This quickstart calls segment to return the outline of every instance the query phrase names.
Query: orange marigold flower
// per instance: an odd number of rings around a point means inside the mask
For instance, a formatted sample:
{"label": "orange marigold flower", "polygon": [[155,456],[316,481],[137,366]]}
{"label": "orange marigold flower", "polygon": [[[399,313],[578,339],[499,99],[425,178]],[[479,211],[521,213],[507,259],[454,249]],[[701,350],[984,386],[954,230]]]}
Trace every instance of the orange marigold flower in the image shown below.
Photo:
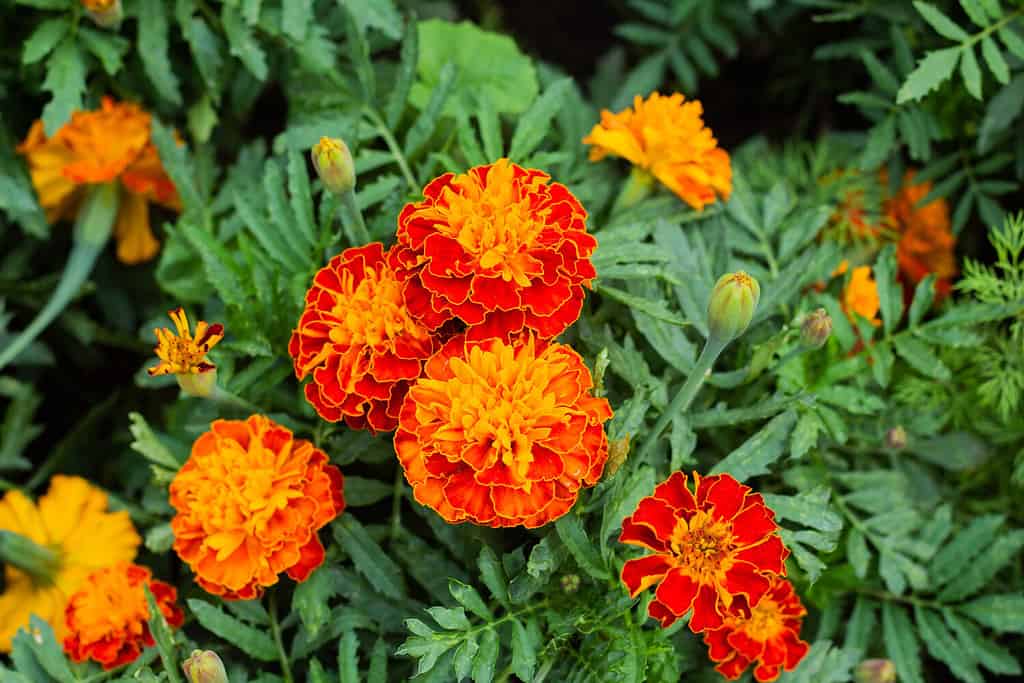
{"label": "orange marigold flower", "polygon": [[851,321],[855,321],[855,314],[867,319],[873,326],[878,326],[882,323],[877,317],[880,307],[880,300],[876,281],[872,276],[872,270],[870,266],[859,266],[852,269],[849,280],[844,289],[841,304],[843,309]]}
{"label": "orange marigold flower", "polygon": [[564,515],[576,501],[580,488],[596,484],[607,461],[607,440],[602,424],[613,416],[607,400],[591,396],[592,379],[580,356],[568,346],[526,336],[508,344],[500,339],[469,341],[461,336],[450,341],[426,363],[424,376],[411,387],[402,407],[400,423],[393,443],[417,501],[434,509],[450,524],[465,521],[495,527],[515,526],[538,527]]}
{"label": "orange marigold flower", "polygon": [[[929,273],[935,273],[937,280],[935,289],[942,294],[949,294],[952,279],[958,272],[955,254],[956,237],[952,234],[948,206],[945,198],[939,198],[919,207],[917,203],[932,191],[931,181],[914,184],[915,171],[910,170],[905,173],[901,190],[895,196],[883,202],[883,209],[889,219],[898,230],[897,258],[901,274],[910,284],[915,285]],[[883,172],[882,182],[887,183],[887,177]]]}
{"label": "orange marigold flower", "polygon": [[0,530],[11,531],[26,537],[40,546],[54,550],[59,560],[55,576],[50,581],[36,581],[32,576],[8,564],[4,571],[4,587],[0,599],[0,652],[10,652],[13,635],[21,628],[29,625],[30,614],[35,614],[53,627],[59,641],[65,634],[63,611],[68,599],[92,571],[117,562],[134,560],[141,539],[134,528],[127,511],[108,512],[107,495],[83,478],[55,475],[51,480],[48,491],[34,503],[18,490],[8,491],[0,501]]}
{"label": "orange marigold flower", "polygon": [[154,202],[176,210],[180,208],[176,189],[164,170],[150,138],[151,117],[136,104],[115,101],[105,96],[99,110],[74,112],[70,121],[48,139],[40,119],[34,123],[17,151],[27,157],[31,179],[50,223],[76,215],[88,185],[119,181],[124,191],[114,227],[118,259],[125,263],[134,264],[153,259],[160,247],[149,226],[148,202]]}
{"label": "orange marigold flower", "polygon": [[132,662],[139,656],[143,648],[156,645],[147,623],[150,613],[143,587],[148,586],[161,613],[171,627],[178,628],[184,623],[184,613],[175,603],[178,593],[174,587],[162,581],[152,579],[150,569],[132,563],[121,562],[112,566],[98,570],[87,577],[78,592],[71,596],[65,611],[65,622],[68,634],[64,639],[64,650],[76,663],[92,658],[108,670]]}
{"label": "orange marigold flower", "polygon": [[411,313],[433,330],[456,318],[467,326],[469,339],[511,335],[527,328],[545,339],[557,336],[580,317],[585,287],[597,276],[590,258],[598,242],[586,230],[586,210],[563,184],[549,182],[550,177],[542,171],[522,168],[502,158],[493,164],[475,167],[464,174],[445,173],[425,187],[423,201],[406,205],[398,218],[397,243],[390,260],[405,282],[404,297]]}
{"label": "orange marigold flower", "polygon": [[758,663],[753,673],[757,681],[764,683],[776,680],[783,669],[791,672],[809,651],[809,645],[798,637],[802,621],[807,612],[788,580],[775,577],[770,588],[752,609],[742,596],[736,600],[735,608],[726,618],[723,627],[705,632],[704,641],[709,647],[709,657],[717,663],[716,669],[728,679],[735,680],[753,663]]}
{"label": "orange marigold flower", "polygon": [[230,600],[259,598],[265,587],[278,583],[278,573],[284,572],[301,583],[324,561],[324,550],[316,532],[344,511],[343,478],[337,467],[328,464],[328,456],[307,440],[293,438],[291,431],[263,416],[254,415],[245,420],[218,420],[194,442],[191,454],[170,485],[170,502],[177,512],[171,523],[175,538],[174,549],[196,574],[197,583],[209,592]]}
{"label": "orange marigold flower", "polygon": [[727,474],[702,477],[694,472],[695,494],[688,489],[686,474],[675,472],[655,489],[653,496],[643,498],[634,513],[623,521],[620,542],[641,546],[653,550],[654,554],[629,560],[623,566],[621,578],[632,598],[653,585],[658,586],[647,611],[666,628],[692,609],[689,627],[695,633],[722,626],[731,606],[740,598],[755,606],[770,588],[772,575],[784,575],[787,551],[778,535],[773,511],[766,507],[762,497]]}
{"label": "orange marigold flower", "polygon": [[317,273],[306,297],[306,306],[291,337],[289,348],[296,375],[300,380],[311,374],[312,381],[305,388],[306,397],[324,419],[333,422],[343,419],[353,428],[367,428],[372,432],[393,430],[397,425],[400,406],[410,382],[420,376],[422,364],[437,348],[437,339],[431,331],[411,317],[402,296],[402,285],[387,262],[381,243],[372,243],[362,247],[346,249]]}
{"label": "orange marigold flower", "polygon": [[181,306],[167,313],[175,325],[176,333],[167,328],[153,329],[159,343],[154,350],[160,361],[157,365],[148,369],[149,375],[154,376],[170,374],[197,374],[215,370],[215,365],[206,361],[205,354],[224,337],[223,325],[219,324],[208,325],[205,321],[198,321],[194,335],[192,335],[187,315]]}
{"label": "orange marigold flower", "polygon": [[677,93],[667,97],[654,92],[645,100],[639,96],[635,96],[633,108],[614,114],[606,110],[601,111],[601,123],[594,126],[583,142],[592,146],[589,159],[596,161],[610,155],[625,158],[634,165],[649,172],[692,207],[699,210],[716,200],[716,194],[727,200],[732,190],[732,177],[730,157],[726,151],[719,148],[711,130],[704,125],[702,104],[695,100],[684,103],[684,95]]}

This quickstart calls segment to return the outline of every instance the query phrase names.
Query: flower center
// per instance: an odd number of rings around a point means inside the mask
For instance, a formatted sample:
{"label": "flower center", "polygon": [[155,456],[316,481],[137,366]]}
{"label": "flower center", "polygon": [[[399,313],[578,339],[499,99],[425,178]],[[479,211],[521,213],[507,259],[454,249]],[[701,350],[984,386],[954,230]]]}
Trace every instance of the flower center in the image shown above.
{"label": "flower center", "polygon": [[752,640],[764,642],[774,637],[785,628],[782,613],[778,604],[765,595],[751,611],[751,616],[744,621],[741,628],[747,633]]}
{"label": "flower center", "polygon": [[725,571],[731,563],[731,556],[734,547],[731,522],[713,519],[705,510],[697,510],[691,520],[679,519],[671,536],[671,548],[677,559],[678,566],[701,583],[711,583],[714,577]]}
{"label": "flower center", "polygon": [[[421,341],[429,336],[428,332],[411,318],[404,304],[400,284],[390,270],[383,267],[376,269],[366,266],[360,281],[356,283],[354,274],[347,270],[340,273],[341,293],[335,293],[335,301],[330,313],[342,324],[331,326],[330,340],[339,345],[380,347],[395,339],[406,335]],[[316,358],[309,366],[319,363],[320,359]]]}
{"label": "flower center", "polygon": [[462,193],[448,189],[443,197],[448,206],[439,205],[434,207],[440,215],[435,227],[438,231],[456,239],[465,251],[477,260],[479,267],[502,277],[506,282],[514,280],[520,286],[530,286],[530,275],[540,272],[540,264],[524,252],[535,242],[545,225],[550,208],[539,209],[534,206],[536,202],[535,189],[543,185],[543,178],[515,178],[513,169],[506,160],[492,165],[485,180],[474,174],[461,175],[452,182]]}

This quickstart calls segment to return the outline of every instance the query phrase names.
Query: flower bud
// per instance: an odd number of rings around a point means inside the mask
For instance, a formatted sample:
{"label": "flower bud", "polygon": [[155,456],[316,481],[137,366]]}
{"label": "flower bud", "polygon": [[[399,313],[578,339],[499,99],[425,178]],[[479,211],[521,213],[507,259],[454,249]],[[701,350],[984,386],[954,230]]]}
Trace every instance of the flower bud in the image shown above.
{"label": "flower bud", "polygon": [[755,279],[742,271],[721,276],[712,290],[708,305],[708,316],[709,336],[725,343],[741,335],[749,325],[752,319],[760,297],[760,287]]}
{"label": "flower bud", "polygon": [[51,548],[38,544],[26,536],[7,530],[0,529],[0,565],[6,564],[28,574],[36,586],[53,586],[61,567],[60,554]]}
{"label": "flower bud", "polygon": [[182,665],[188,683],[228,683],[227,675],[222,661],[215,652],[208,650],[204,651],[194,650],[191,655]]}
{"label": "flower bud", "polygon": [[801,343],[806,347],[812,349],[817,349],[822,347],[826,342],[831,334],[832,326],[832,319],[824,308],[819,308],[814,311],[805,317],[801,327]]}
{"label": "flower bud", "polygon": [[186,373],[176,374],[176,379],[181,390],[187,395],[198,398],[205,398],[209,397],[216,387],[217,379],[217,372],[216,368],[212,368],[196,373]]}
{"label": "flower bud", "polygon": [[321,137],[320,141],[312,148],[311,155],[314,166],[325,186],[331,193],[340,194],[352,191],[355,186],[355,170],[351,154],[346,144],[341,139]]}
{"label": "flower bud", "polygon": [[575,592],[579,589],[581,582],[579,575],[575,574],[565,574],[560,579],[560,583],[563,591],[570,594]]}
{"label": "flower bud", "polygon": [[123,18],[123,10],[121,0],[82,0],[82,4],[91,20],[98,26],[102,28],[118,28]]}
{"label": "flower bud", "polygon": [[630,435],[626,434],[623,438],[609,442],[608,453],[605,470],[607,478],[613,476],[625,461],[628,455],[630,448]]}
{"label": "flower bud", "polygon": [[885,444],[887,448],[897,451],[901,450],[907,446],[907,433],[903,426],[898,425],[886,431],[885,440]]}
{"label": "flower bud", "polygon": [[870,659],[862,662],[857,666],[855,674],[855,679],[857,683],[893,683],[897,680],[895,666],[891,661],[884,659]]}

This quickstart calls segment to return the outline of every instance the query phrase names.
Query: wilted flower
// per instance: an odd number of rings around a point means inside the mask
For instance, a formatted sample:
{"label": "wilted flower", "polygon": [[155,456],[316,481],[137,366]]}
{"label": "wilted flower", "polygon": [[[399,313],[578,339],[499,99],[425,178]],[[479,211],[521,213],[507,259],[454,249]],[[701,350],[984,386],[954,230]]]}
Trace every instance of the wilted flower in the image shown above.
{"label": "wilted flower", "polygon": [[147,203],[152,201],[176,210],[180,208],[176,189],[162,167],[157,151],[150,138],[151,116],[135,104],[117,102],[105,96],[100,110],[75,112],[69,122],[47,139],[41,119],[35,122],[17,151],[27,157],[32,181],[50,223],[76,216],[88,185],[119,181],[123,190],[114,229],[118,259],[125,263],[134,264],[153,259],[160,247],[150,228]]}
{"label": "wilted flower", "polygon": [[888,448],[894,450],[901,450],[907,446],[907,432],[903,426],[898,425],[886,431],[885,439],[885,443]]}
{"label": "wilted flower", "polygon": [[265,587],[277,584],[281,571],[301,583],[324,561],[324,550],[316,532],[344,510],[343,477],[337,468],[328,464],[327,455],[308,441],[293,438],[291,431],[263,416],[255,414],[246,420],[217,420],[194,442],[191,454],[170,485],[170,503],[177,512],[171,523],[175,539],[173,548],[195,573],[197,583],[209,592],[230,600],[259,598]]}
{"label": "wilted flower", "polygon": [[894,664],[890,660],[882,659],[869,659],[861,662],[855,669],[855,679],[857,683],[895,683],[897,680],[897,673]]}
{"label": "wilted flower", "polygon": [[189,683],[229,683],[225,669],[222,661],[216,652],[209,650],[203,651],[194,649],[190,657],[183,663],[182,668]]}
{"label": "wilted flower", "polygon": [[699,101],[684,102],[684,96],[677,93],[667,97],[654,92],[645,100],[639,96],[634,97],[634,107],[614,114],[607,110],[601,111],[601,123],[596,125],[583,142],[592,146],[589,159],[596,161],[610,155],[625,158],[635,166],[648,172],[696,210],[716,200],[716,194],[727,200],[732,191],[730,155],[718,146],[711,130],[705,127],[702,119],[703,109]]}
{"label": "wilted flower", "polygon": [[820,348],[827,342],[832,330],[832,320],[827,311],[823,308],[819,308],[806,316],[801,325],[801,343],[806,347],[812,349]]}
{"label": "wilted flower", "polygon": [[592,379],[580,356],[568,346],[540,341],[528,336],[509,344],[497,339],[473,342],[460,337],[452,340],[425,364],[424,375],[411,387],[404,402],[394,441],[396,452],[417,501],[432,508],[451,524],[466,521],[494,527],[518,526],[539,527],[565,514],[576,501],[580,487],[593,486],[600,478],[607,456],[607,442],[603,425],[613,415],[607,400],[591,396]]}
{"label": "wilted flower", "polygon": [[788,580],[774,577],[770,588],[752,608],[743,596],[738,597],[722,627],[704,632],[704,642],[708,645],[710,658],[717,663],[716,669],[728,679],[735,680],[752,664],[756,664],[753,677],[761,683],[775,681],[783,670],[792,671],[809,651],[809,645],[798,637],[806,611]]}
{"label": "wilted flower", "polygon": [[34,503],[18,490],[8,491],[0,501],[0,529],[20,534],[42,547],[54,550],[56,565],[53,576],[33,576],[8,563],[5,568],[3,592],[0,597],[0,651],[10,652],[12,638],[18,629],[29,624],[30,615],[35,614],[53,627],[59,641],[66,633],[63,609],[70,595],[76,591],[91,572],[117,562],[133,560],[141,540],[134,528],[127,511],[107,512],[107,495],[82,478],[56,475],[51,480],[49,490]]}
{"label": "wilted flower", "polygon": [[354,165],[349,149],[342,139],[321,137],[319,141],[311,150],[311,157],[314,166],[325,187],[332,193],[338,194],[353,191],[356,181]]}
{"label": "wilted flower", "polygon": [[860,266],[852,269],[849,281],[846,285],[842,294],[842,308],[852,322],[857,314],[867,320],[874,326],[878,326],[882,323],[877,317],[880,307],[880,301],[877,284],[872,275],[872,270],[870,266]]}
{"label": "wilted flower", "polygon": [[710,295],[708,306],[708,317],[709,337],[713,337],[723,342],[729,341],[743,334],[751,322],[760,298],[760,288],[756,279],[742,271],[724,275],[717,281]]}
{"label": "wilted flower", "polygon": [[586,230],[586,212],[569,190],[541,171],[522,168],[502,158],[493,164],[475,167],[460,176],[448,172],[431,182],[424,190],[424,200],[404,207],[398,219],[397,243],[389,260],[405,281],[404,298],[411,313],[432,330],[454,320],[466,325],[470,340],[499,336],[508,340],[516,331],[533,330],[541,338],[554,338],[579,318],[585,291],[596,274],[590,258],[598,243]]}
{"label": "wilted flower", "polygon": [[150,376],[175,374],[182,389],[188,394],[201,397],[209,395],[213,389],[216,381],[216,367],[206,360],[206,353],[224,337],[223,325],[219,324],[208,325],[205,321],[198,321],[193,337],[187,316],[183,308],[179,307],[168,312],[176,328],[176,333],[166,328],[153,329],[159,343],[154,351],[161,362],[147,370]]}
{"label": "wilted flower", "polygon": [[658,586],[647,611],[665,628],[693,609],[689,625],[694,633],[721,627],[735,600],[741,597],[754,606],[768,592],[773,575],[785,575],[784,561],[788,554],[778,534],[773,512],[766,507],[762,497],[727,474],[702,477],[694,472],[695,494],[688,489],[686,474],[675,472],[655,489],[653,496],[643,498],[634,512],[623,521],[620,542],[649,548],[654,554],[628,560],[623,566],[621,578],[632,598],[651,586]]}
{"label": "wilted flower", "polygon": [[92,658],[108,670],[134,661],[145,647],[155,644],[147,622],[151,615],[143,588],[148,586],[161,613],[171,627],[180,627],[184,621],[184,613],[175,603],[178,593],[174,587],[162,581],[152,579],[148,568],[126,562],[121,562],[90,574],[66,605],[65,620],[68,634],[64,639],[64,648],[71,659],[79,663]]}
{"label": "wilted flower", "polygon": [[436,335],[412,318],[403,300],[401,286],[387,262],[380,242],[345,250],[317,273],[306,296],[306,306],[291,337],[289,349],[297,379],[312,376],[305,388],[306,397],[324,419],[333,422],[343,419],[353,428],[367,428],[372,432],[393,430],[397,425],[400,406],[410,383],[420,376],[422,363],[439,346]]}

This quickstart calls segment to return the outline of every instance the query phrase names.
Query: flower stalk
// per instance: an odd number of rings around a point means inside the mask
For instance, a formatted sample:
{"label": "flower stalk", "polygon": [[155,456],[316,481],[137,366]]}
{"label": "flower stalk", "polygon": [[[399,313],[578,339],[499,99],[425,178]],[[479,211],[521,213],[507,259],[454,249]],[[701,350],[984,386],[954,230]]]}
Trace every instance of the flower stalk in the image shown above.
{"label": "flower stalk", "polygon": [[52,549],[39,545],[26,536],[7,530],[0,530],[0,563],[8,564],[30,575],[38,585],[53,585],[60,568],[60,555]]}
{"label": "flower stalk", "polygon": [[615,215],[647,198],[654,189],[654,177],[646,170],[635,165],[616,199],[611,210],[611,215]]}
{"label": "flower stalk", "polygon": [[0,354],[0,370],[12,362],[43,332],[70,303],[90,275],[98,257],[110,237],[118,210],[119,202],[118,186],[114,183],[106,183],[94,186],[86,197],[84,206],[77,218],[74,230],[74,243],[60,280],[51,297],[35,318]]}

